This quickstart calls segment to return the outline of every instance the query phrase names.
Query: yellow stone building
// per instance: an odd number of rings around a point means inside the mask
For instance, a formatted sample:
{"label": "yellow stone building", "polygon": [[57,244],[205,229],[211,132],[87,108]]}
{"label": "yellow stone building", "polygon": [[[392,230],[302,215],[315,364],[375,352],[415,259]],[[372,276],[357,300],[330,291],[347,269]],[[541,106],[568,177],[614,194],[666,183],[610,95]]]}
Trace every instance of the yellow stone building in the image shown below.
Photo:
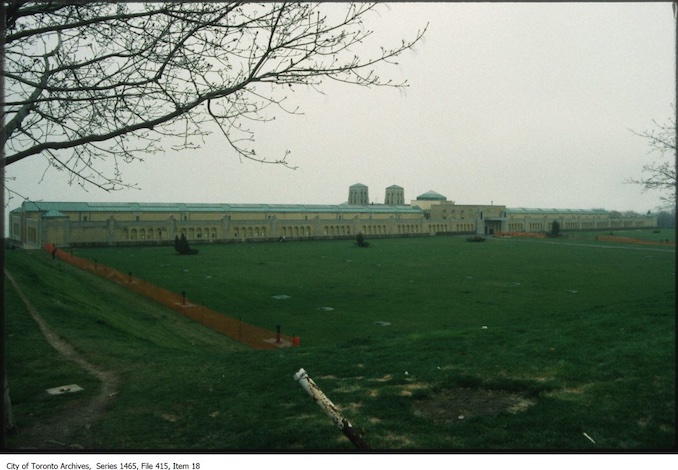
{"label": "yellow stone building", "polygon": [[614,218],[605,210],[512,209],[502,205],[460,205],[433,191],[422,194],[408,204],[404,204],[404,189],[396,185],[386,188],[384,204],[369,203],[368,187],[362,184],[351,185],[347,203],[334,205],[151,203],[41,202],[27,201],[9,214],[9,241],[24,248],[40,248],[48,241],[60,247],[155,244],[172,244],[176,236],[184,235],[191,243],[250,241],[351,238],[361,232],[368,237],[426,236],[444,234],[494,234],[502,232],[548,232],[555,219],[563,231],[656,227],[656,217],[650,215],[628,219]]}

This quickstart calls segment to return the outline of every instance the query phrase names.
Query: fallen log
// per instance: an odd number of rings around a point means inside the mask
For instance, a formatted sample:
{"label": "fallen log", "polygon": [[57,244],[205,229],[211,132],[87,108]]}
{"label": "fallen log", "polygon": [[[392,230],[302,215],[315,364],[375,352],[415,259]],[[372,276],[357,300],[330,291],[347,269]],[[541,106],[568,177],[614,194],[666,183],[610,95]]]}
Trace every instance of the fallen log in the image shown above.
{"label": "fallen log", "polygon": [[341,430],[344,435],[360,450],[368,450],[370,447],[359,432],[355,429],[347,419],[342,416],[337,406],[332,403],[320,389],[314,381],[310,378],[305,370],[302,367],[294,376],[295,379],[327,414]]}

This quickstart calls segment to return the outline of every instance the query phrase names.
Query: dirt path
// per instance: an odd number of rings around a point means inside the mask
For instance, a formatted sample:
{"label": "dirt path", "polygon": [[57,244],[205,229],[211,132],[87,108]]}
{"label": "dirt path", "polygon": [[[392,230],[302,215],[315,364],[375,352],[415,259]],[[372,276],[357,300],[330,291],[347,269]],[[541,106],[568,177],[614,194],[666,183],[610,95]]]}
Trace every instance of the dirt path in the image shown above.
{"label": "dirt path", "polygon": [[57,335],[46,323],[25,295],[11,274],[5,268],[5,275],[13,286],[47,340],[61,355],[77,364],[88,372],[97,377],[101,383],[101,389],[100,393],[84,402],[80,400],[67,410],[32,427],[18,430],[22,436],[21,441],[25,443],[21,449],[84,449],[81,445],[71,442],[71,436],[77,430],[90,427],[93,422],[100,419],[107,405],[117,393],[119,384],[119,377],[114,372],[105,370],[89,362],[74,350],[72,346]]}

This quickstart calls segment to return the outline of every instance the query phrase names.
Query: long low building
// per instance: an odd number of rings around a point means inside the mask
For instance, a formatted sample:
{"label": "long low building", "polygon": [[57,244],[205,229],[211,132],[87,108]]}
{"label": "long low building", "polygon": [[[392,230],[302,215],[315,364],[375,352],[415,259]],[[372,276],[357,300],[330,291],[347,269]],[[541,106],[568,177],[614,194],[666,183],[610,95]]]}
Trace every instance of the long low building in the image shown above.
{"label": "long low building", "polygon": [[460,205],[433,191],[422,194],[408,204],[404,204],[404,189],[396,185],[386,188],[385,204],[369,203],[368,186],[357,184],[349,188],[348,203],[332,205],[153,203],[41,202],[27,201],[9,214],[10,242],[25,248],[39,248],[48,242],[60,247],[155,244],[171,243],[182,234],[190,241],[199,243],[290,239],[324,239],[353,237],[359,233],[372,237],[394,237],[448,234],[492,234],[510,232],[547,232],[555,219],[563,231],[656,227],[656,217],[651,215],[625,219],[613,217],[611,212],[600,209],[587,210],[507,208],[501,205]]}

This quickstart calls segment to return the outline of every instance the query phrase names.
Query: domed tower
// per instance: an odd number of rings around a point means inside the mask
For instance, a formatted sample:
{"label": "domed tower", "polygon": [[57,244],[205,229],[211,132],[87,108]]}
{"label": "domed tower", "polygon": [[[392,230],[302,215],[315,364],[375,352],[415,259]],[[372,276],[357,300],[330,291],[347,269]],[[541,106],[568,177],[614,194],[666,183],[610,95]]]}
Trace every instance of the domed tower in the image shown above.
{"label": "domed tower", "polygon": [[348,205],[369,205],[368,186],[358,183],[349,187],[349,192]]}
{"label": "domed tower", "polygon": [[405,205],[404,194],[404,189],[397,185],[393,185],[386,188],[385,197],[385,205]]}

